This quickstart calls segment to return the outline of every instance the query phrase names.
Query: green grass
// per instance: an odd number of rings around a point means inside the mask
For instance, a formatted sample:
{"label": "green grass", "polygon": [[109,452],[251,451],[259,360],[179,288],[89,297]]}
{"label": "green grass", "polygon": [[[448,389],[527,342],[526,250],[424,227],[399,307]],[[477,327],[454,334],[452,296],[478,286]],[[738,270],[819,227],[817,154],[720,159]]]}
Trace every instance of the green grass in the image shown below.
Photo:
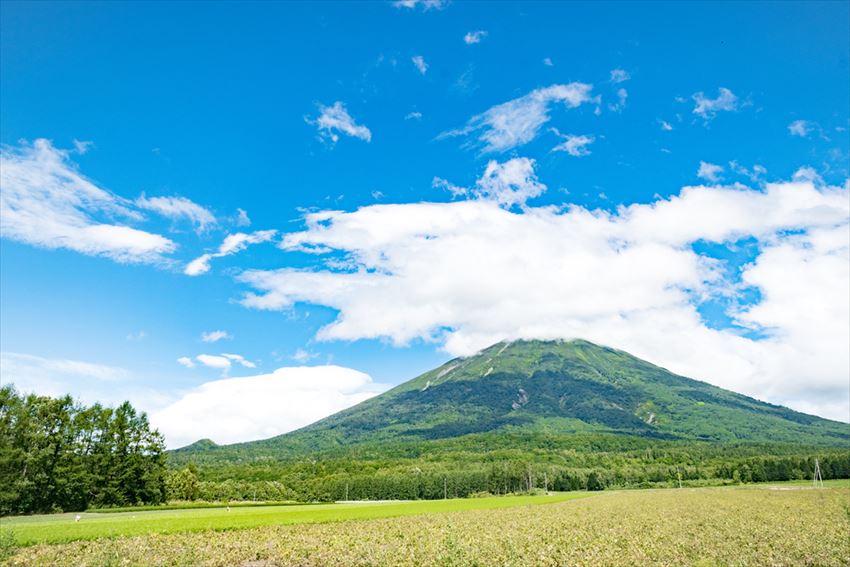
{"label": "green grass", "polygon": [[[78,567],[247,567],[349,565],[380,567],[464,566],[559,567],[565,565],[577,567],[653,565],[676,567],[765,566],[847,567],[850,563],[850,522],[849,491],[845,487],[817,490],[789,485],[786,490],[771,490],[765,484],[744,487],[607,491],[577,501],[486,510],[481,509],[340,522],[266,526],[240,531],[215,531],[145,535],[32,546],[8,550],[8,567],[71,565]],[[404,503],[431,511],[457,510],[459,505],[508,501],[507,497],[477,500]],[[520,498],[516,502],[540,501]]]}
{"label": "green grass", "polygon": [[18,546],[24,546],[42,543],[57,543],[123,536],[253,528],[272,525],[318,523],[393,517],[433,513],[491,509],[560,502],[589,496],[591,493],[576,492],[534,496],[518,496],[420,501],[349,503],[341,504],[317,504],[274,506],[251,506],[210,508],[107,513],[81,513],[81,521],[75,522],[75,513],[4,518],[0,524],[0,535],[11,531]]}

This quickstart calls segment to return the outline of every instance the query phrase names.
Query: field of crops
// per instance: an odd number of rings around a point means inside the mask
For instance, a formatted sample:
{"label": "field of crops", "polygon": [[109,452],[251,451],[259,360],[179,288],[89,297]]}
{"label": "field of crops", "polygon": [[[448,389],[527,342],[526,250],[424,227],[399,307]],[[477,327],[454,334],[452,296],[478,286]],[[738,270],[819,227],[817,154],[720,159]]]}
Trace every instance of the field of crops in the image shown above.
{"label": "field of crops", "polygon": [[243,529],[272,525],[336,522],[340,521],[395,517],[409,515],[500,508],[553,503],[589,496],[588,492],[570,492],[547,495],[412,501],[360,502],[337,504],[313,504],[269,506],[241,506],[206,508],[190,506],[186,509],[166,509],[155,511],[139,511],[79,514],[81,521],[76,521],[76,513],[14,517],[0,520],[0,533],[12,533],[17,545],[24,546],[39,543],[60,543],[109,537],[197,531]]}
{"label": "field of crops", "polygon": [[159,534],[50,545],[42,544],[19,549],[9,561],[9,565],[184,565],[266,567],[281,565],[421,565],[509,565],[513,566],[564,565],[789,565],[850,566],[850,491],[844,486],[814,490],[806,486],[767,487],[624,491],[606,492],[587,498],[542,505],[473,510],[331,523],[272,526],[244,530]]}

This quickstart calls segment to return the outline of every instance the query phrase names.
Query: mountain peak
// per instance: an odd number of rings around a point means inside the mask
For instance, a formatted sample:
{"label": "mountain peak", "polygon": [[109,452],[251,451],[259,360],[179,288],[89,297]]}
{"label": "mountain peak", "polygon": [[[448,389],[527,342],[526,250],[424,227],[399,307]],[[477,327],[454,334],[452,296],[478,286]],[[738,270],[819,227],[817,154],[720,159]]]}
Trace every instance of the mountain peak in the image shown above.
{"label": "mountain peak", "polygon": [[780,442],[831,445],[850,441],[847,425],[776,406],[673,373],[622,351],[581,339],[500,341],[472,356],[457,358],[360,404],[294,432],[264,441],[242,444],[287,452],[312,451],[353,445],[445,439],[472,434],[510,432],[573,434],[590,432],[616,435],[726,443],[753,442]]}

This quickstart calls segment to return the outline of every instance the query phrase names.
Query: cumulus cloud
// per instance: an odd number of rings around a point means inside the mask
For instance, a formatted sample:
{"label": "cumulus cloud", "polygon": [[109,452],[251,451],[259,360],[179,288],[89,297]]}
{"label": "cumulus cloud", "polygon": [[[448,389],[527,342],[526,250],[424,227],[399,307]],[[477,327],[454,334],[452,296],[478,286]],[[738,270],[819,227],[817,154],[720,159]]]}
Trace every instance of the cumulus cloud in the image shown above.
{"label": "cumulus cloud", "polygon": [[464,41],[467,45],[471,45],[480,43],[488,34],[488,32],[483,30],[478,30],[466,33],[464,37]]}
{"label": "cumulus cloud", "polygon": [[196,366],[194,362],[191,358],[186,356],[182,356],[177,359],[178,364],[179,364],[187,368],[193,368]]}
{"label": "cumulus cloud", "polygon": [[718,112],[725,111],[738,111],[739,103],[738,97],[730,90],[721,86],[718,91],[718,96],[713,99],[709,98],[702,92],[695,93],[692,97],[695,102],[693,113],[698,115],[706,120],[710,120],[714,118]]}
{"label": "cumulus cloud", "polygon": [[183,395],[179,400],[152,415],[150,422],[164,434],[169,447],[176,448],[206,437],[222,444],[271,437],[300,428],[321,418],[359,403],[385,390],[386,386],[374,383],[367,374],[339,366],[316,366],[280,368],[269,374],[240,378],[221,379],[205,383]]}
{"label": "cumulus cloud", "polygon": [[550,67],[554,66],[552,59],[548,57],[547,57],[543,59],[543,64]]}
{"label": "cumulus cloud", "polygon": [[[526,207],[519,211],[500,208],[498,199],[473,199],[456,202],[365,206],[353,212],[323,211],[306,215],[306,230],[287,234],[280,245],[286,250],[309,249],[331,252],[324,267],[245,271],[238,279],[251,288],[241,301],[246,307],[282,311],[299,303],[323,305],[338,311],[337,318],[318,332],[317,340],[388,339],[400,346],[416,339],[438,342],[452,355],[467,355],[502,339],[580,337],[619,348],[683,374],[764,399],[832,417],[847,419],[850,329],[848,220],[850,216],[849,186],[827,186],[807,171],[790,180],[753,189],[742,186],[689,186],[669,198],[622,207],[613,212],[579,207]],[[753,261],[738,269],[727,269],[723,257],[699,251],[695,243],[708,242],[731,247],[744,238],[758,243]],[[699,305],[722,298],[732,301],[728,313],[738,326],[722,330],[707,324],[700,315]],[[735,303],[742,289],[754,289],[759,299],[753,303]],[[351,260],[343,269],[335,262],[341,253]]]}
{"label": "cumulus cloud", "polygon": [[184,197],[175,196],[167,197],[156,197],[148,198],[143,194],[135,200],[135,205],[141,209],[152,211],[168,218],[176,220],[181,218],[185,218],[195,225],[201,231],[217,222],[213,214],[205,208]]}
{"label": "cumulus cloud", "polygon": [[521,97],[493,107],[481,114],[472,117],[464,128],[443,133],[440,138],[475,134],[484,152],[502,152],[529,143],[537,136],[542,126],[550,120],[550,109],[556,103],[562,103],[569,108],[575,108],[585,103],[598,102],[598,97],[591,97],[592,85],[574,82],[567,84],[558,84],[535,90]]}
{"label": "cumulus cloud", "polygon": [[409,113],[403,118],[406,120],[421,120],[422,116],[422,113],[417,111],[413,111]]}
{"label": "cumulus cloud", "polygon": [[232,336],[227,332],[223,330],[216,330],[214,331],[206,332],[202,332],[201,337],[201,341],[210,343],[225,339],[232,339]]}
{"label": "cumulus cloud", "polygon": [[314,119],[307,119],[308,123],[313,124],[317,126],[320,138],[328,140],[335,144],[339,139],[340,133],[366,141],[370,143],[372,135],[370,129],[363,125],[357,124],[348,112],[344,104],[340,101],[336,101],[333,105],[329,106],[319,105],[320,115]]}
{"label": "cumulus cloud", "polygon": [[552,151],[560,151],[565,152],[574,157],[580,157],[590,155],[591,152],[586,148],[595,140],[593,136],[581,135],[563,135],[555,129],[552,129],[555,134],[564,139],[564,141],[553,148]]}
{"label": "cumulus cloud", "polygon": [[416,68],[420,73],[420,74],[425,75],[428,69],[428,65],[425,61],[423,56],[419,55],[411,57],[412,62]]}
{"label": "cumulus cloud", "polygon": [[162,236],[130,227],[126,223],[143,220],[142,215],[133,208],[133,203],[100,187],[79,172],[75,163],[70,160],[69,151],[56,148],[49,140],[39,139],[31,144],[24,142],[18,147],[4,146],[0,152],[0,233],[2,237],[49,249],[63,248],[89,255],[107,257],[118,262],[155,263],[164,261],[163,255],[176,250],[176,243]]}
{"label": "cumulus cloud", "polygon": [[659,120],[659,124],[661,129],[664,131],[671,131],[674,129],[672,125],[668,122],[663,120]]}
{"label": "cumulus cloud", "polygon": [[210,270],[210,263],[213,258],[222,257],[238,253],[246,248],[250,245],[269,241],[276,235],[276,230],[264,230],[251,233],[236,233],[228,235],[223,241],[216,253],[206,253],[196,258],[187,264],[184,269],[184,274],[191,276],[197,276],[206,273]]}
{"label": "cumulus cloud", "polygon": [[697,172],[697,176],[710,182],[716,182],[721,179],[724,168],[720,165],[709,163],[704,161],[700,161],[699,167]]}

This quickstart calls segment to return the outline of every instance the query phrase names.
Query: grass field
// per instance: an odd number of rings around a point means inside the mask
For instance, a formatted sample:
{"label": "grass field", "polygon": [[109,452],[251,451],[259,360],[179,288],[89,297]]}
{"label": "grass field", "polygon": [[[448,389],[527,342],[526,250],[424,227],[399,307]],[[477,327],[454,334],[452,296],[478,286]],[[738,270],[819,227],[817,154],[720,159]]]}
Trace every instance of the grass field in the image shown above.
{"label": "grass field", "polygon": [[[587,498],[529,506],[546,500],[533,497],[361,505],[309,506],[313,514],[336,514],[335,519],[352,519],[347,522],[276,525],[240,530],[153,534],[57,544],[40,544],[19,549],[8,561],[10,566],[53,565],[95,566],[108,565],[152,566],[167,565],[266,567],[276,566],[365,565],[387,566],[468,565],[539,566],[572,565],[782,565],[850,566],[850,488],[845,483],[819,490],[788,484],[775,491],[764,486],[754,487],[608,491]],[[391,512],[394,507],[406,517],[373,517]],[[368,515],[359,516],[339,517],[347,511]],[[29,524],[21,522],[13,526],[16,531]],[[191,514],[187,511],[183,521],[194,521]],[[315,523],[320,516],[304,516]],[[464,509],[465,502],[478,509]],[[193,526],[204,529],[201,520]]]}
{"label": "grass field", "polygon": [[80,522],[75,522],[75,513],[16,517],[0,520],[0,532],[11,532],[17,545],[24,546],[39,543],[58,543],[107,537],[214,530],[244,529],[272,525],[334,522],[339,521],[393,517],[409,515],[509,507],[559,502],[589,496],[585,491],[536,496],[515,496],[484,498],[391,502],[372,502],[337,504],[317,504],[270,506],[234,506],[228,511],[226,507],[127,512],[95,513],[82,513]]}

